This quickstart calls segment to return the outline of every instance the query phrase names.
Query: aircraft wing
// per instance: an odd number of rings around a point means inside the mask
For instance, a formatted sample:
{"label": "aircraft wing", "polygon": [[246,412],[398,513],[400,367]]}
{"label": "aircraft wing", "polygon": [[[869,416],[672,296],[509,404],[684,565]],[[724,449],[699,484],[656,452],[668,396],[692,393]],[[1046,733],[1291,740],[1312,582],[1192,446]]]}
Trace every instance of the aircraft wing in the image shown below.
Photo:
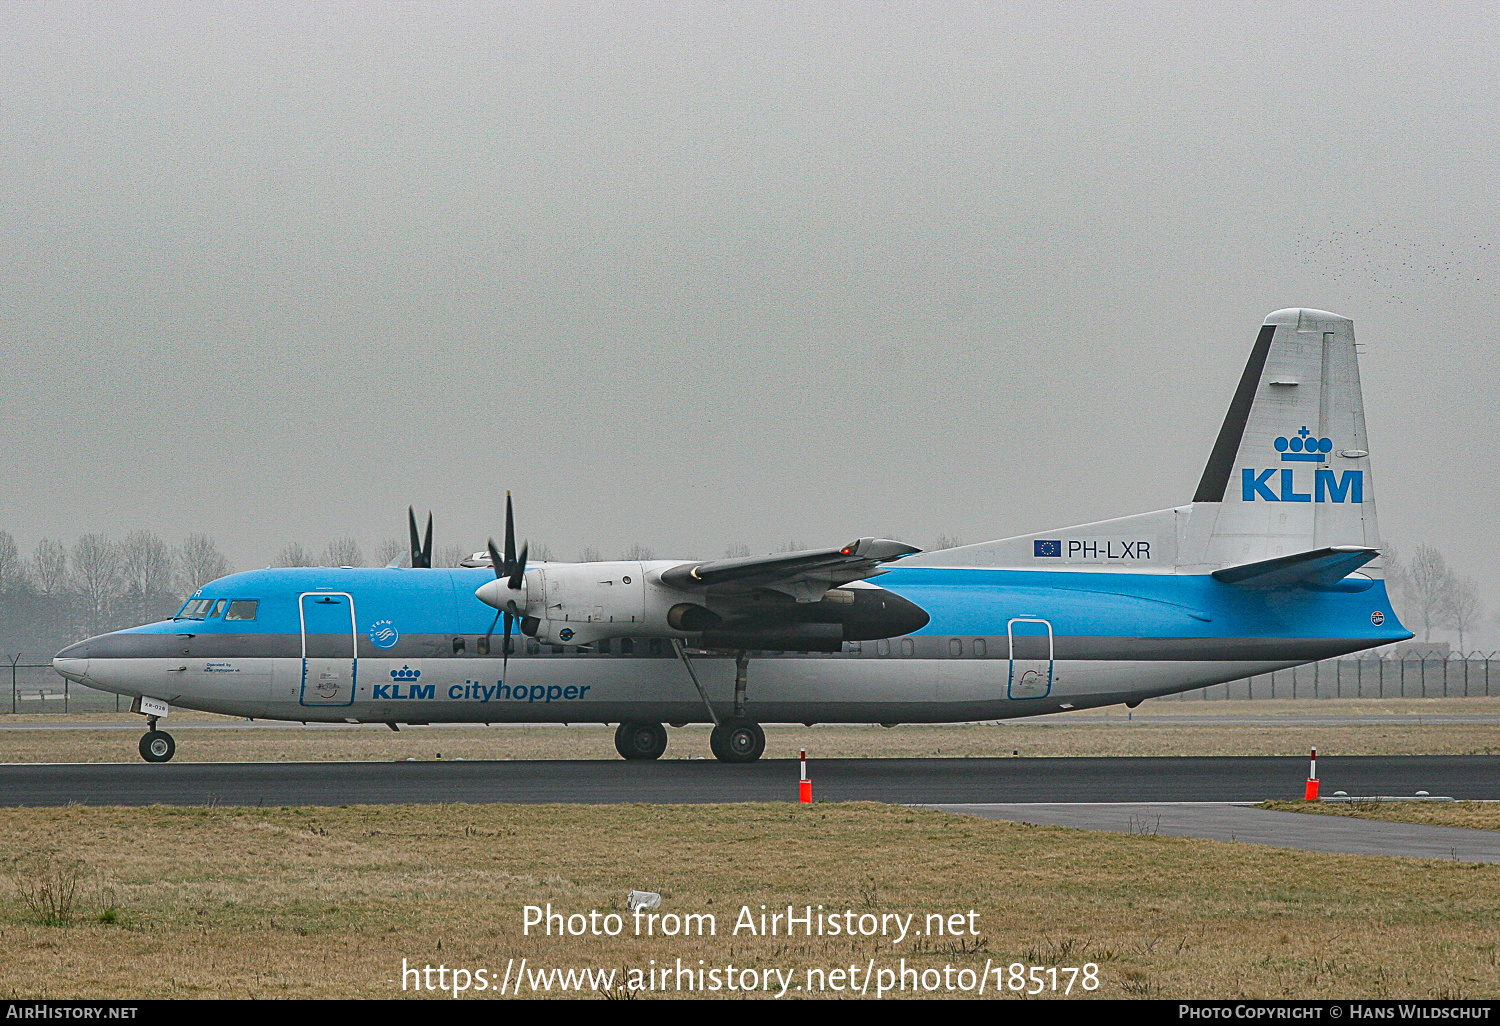
{"label": "aircraft wing", "polygon": [[787,594],[800,603],[819,601],[830,588],[885,573],[880,564],[922,551],[914,546],[888,539],[862,538],[841,548],[814,549],[768,555],[679,564],[661,572],[660,581],[667,586],[687,592],[713,591],[717,593],[767,589]]}

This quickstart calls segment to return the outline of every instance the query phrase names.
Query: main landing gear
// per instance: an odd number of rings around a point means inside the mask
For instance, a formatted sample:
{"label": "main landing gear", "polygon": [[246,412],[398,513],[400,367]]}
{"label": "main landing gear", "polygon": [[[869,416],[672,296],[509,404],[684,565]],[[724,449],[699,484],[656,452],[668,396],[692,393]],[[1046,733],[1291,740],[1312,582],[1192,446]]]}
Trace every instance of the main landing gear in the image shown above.
{"label": "main landing gear", "polygon": [[[749,763],[757,761],[765,750],[765,735],[759,723],[745,717],[732,717],[717,723],[710,735],[710,747],[717,760],[730,763]],[[621,756],[628,761],[650,761],[659,759],[667,747],[668,739],[664,726],[660,722],[630,721],[619,724],[615,736],[615,746]],[[154,731],[143,738],[141,752],[148,761],[164,761],[170,758],[170,746],[166,756],[155,760],[147,751],[148,740],[162,737],[171,746],[170,735]]]}
{"label": "main landing gear", "polygon": [[704,703],[714,727],[710,737],[710,749],[718,760],[730,763],[751,763],[760,759],[765,747],[765,735],[759,724],[746,715],[749,652],[743,651],[736,652],[736,669],[732,717],[720,720],[692,665],[682,640],[674,638],[672,644]]}
{"label": "main landing gear", "polygon": [[668,743],[667,733],[661,723],[638,721],[621,723],[616,732],[615,745],[620,755],[628,761],[649,761],[658,759],[664,752]]}
{"label": "main landing gear", "polygon": [[154,716],[148,718],[148,730],[142,737],[139,744],[140,755],[146,762],[163,763],[171,760],[175,753],[175,741],[169,733],[157,729],[158,718]]}

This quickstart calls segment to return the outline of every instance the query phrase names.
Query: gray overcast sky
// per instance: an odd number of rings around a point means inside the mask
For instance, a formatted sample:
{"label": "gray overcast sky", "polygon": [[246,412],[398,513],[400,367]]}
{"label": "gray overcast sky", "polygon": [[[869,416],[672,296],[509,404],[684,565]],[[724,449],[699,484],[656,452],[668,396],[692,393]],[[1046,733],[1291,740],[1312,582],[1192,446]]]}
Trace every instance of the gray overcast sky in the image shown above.
{"label": "gray overcast sky", "polygon": [[1497,204],[1500,8],[1492,4],[569,5],[47,4],[0,7],[0,426],[6,450],[0,521],[28,551],[42,535],[209,532],[238,566],[264,565],[284,542],[400,536],[406,504],[436,511],[438,543],[477,546],[502,527],[504,490],[516,491],[521,532],[567,559],[588,543],[611,555],[639,540],[663,555],[717,555],[733,540],[760,550],[882,532],[927,545],[941,532],[976,541],[1188,501],[1261,318],[1283,305],[1321,306],[1356,318],[1384,535],[1402,548],[1435,543],[1500,606],[1495,529]]}

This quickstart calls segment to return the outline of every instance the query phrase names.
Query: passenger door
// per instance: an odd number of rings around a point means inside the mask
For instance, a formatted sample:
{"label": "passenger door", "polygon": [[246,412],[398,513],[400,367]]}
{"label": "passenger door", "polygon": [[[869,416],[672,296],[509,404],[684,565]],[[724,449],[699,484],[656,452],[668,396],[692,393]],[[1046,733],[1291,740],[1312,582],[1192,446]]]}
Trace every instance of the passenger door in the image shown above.
{"label": "passenger door", "polygon": [[357,682],[357,657],[354,600],[349,593],[314,592],[301,595],[299,599],[302,629],[302,683],[299,703],[305,706],[345,706],[353,704]]}
{"label": "passenger door", "polygon": [[1008,620],[1009,662],[1008,698],[1015,700],[1045,698],[1050,692],[1053,676],[1053,658],[1054,652],[1052,626],[1048,620],[1032,617],[1019,617]]}

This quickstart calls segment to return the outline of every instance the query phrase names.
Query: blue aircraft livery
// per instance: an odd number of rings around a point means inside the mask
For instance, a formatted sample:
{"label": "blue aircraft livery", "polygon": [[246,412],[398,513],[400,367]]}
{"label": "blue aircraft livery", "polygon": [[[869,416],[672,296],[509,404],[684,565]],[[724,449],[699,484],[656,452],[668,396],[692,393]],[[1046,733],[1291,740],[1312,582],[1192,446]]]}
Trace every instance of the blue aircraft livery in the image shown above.
{"label": "blue aircraft livery", "polygon": [[[726,559],[532,563],[516,545],[512,506],[507,497],[503,552],[494,545],[459,568],[434,568],[409,510],[413,567],[268,569],[229,575],[198,590],[174,619],[91,638],[59,652],[53,665],[73,682],[130,697],[148,721],[140,755],[152,763],[171,759],[176,743],[161,726],[173,706],[276,720],[342,723],[614,723],[616,749],[627,759],[658,759],[669,743],[668,725],[712,722],[709,750],[725,762],[753,762],[764,749],[763,722],[931,723],[993,720],[1142,701],[1408,639],[1386,592],[1351,320],[1323,311],[1291,308],[1271,314],[1259,331],[1191,502],[1172,508],[930,552],[890,539],[863,537],[841,546]],[[1303,504],[1271,516],[1262,502]]]}

